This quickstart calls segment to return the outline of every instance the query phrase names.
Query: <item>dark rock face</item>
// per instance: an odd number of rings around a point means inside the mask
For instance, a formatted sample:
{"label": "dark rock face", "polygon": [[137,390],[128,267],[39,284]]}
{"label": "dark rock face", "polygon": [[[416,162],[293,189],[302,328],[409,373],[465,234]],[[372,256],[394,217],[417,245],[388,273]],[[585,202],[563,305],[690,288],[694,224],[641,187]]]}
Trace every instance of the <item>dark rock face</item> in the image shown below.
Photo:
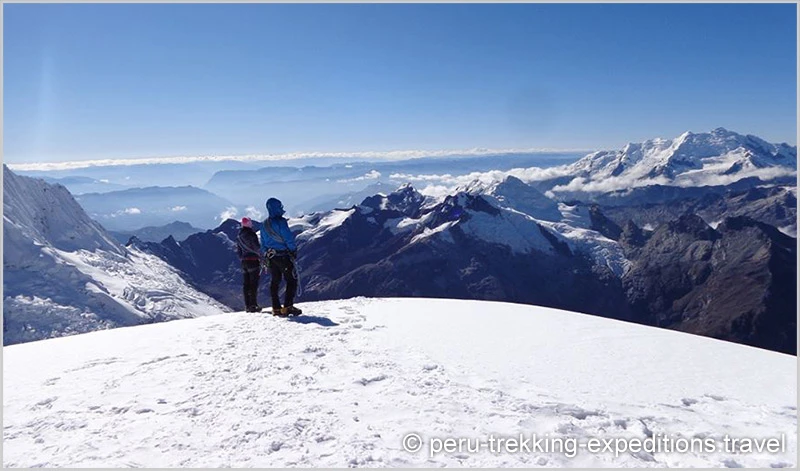
{"label": "dark rock face", "polygon": [[[380,236],[367,246],[346,245],[341,239],[327,241],[316,239],[302,247],[300,260],[306,282],[305,300],[339,299],[356,296],[419,297],[494,300],[554,307],[624,319],[630,319],[620,281],[607,270],[599,270],[583,258],[571,255],[538,253],[512,254],[507,247],[487,243],[469,236],[456,226],[449,231],[454,243],[445,243],[433,238],[410,245],[403,238]],[[350,228],[339,233],[344,236]]]}
{"label": "dark rock face", "polygon": [[773,227],[745,217],[727,218],[715,231],[697,215],[686,215],[657,229],[642,247],[630,244],[633,265],[623,278],[623,285],[636,322],[671,328],[788,353],[796,354],[796,287],[797,280],[796,239],[787,236]]}
{"label": "dark rock face", "polygon": [[698,214],[709,223],[719,221],[726,217],[743,216],[780,228],[796,226],[797,220],[797,200],[793,192],[784,187],[753,187],[742,190],[710,191],[702,195],[689,197],[685,195],[657,203],[637,203],[626,205],[608,205],[602,206],[604,213],[619,225],[631,220],[641,227],[646,225],[657,226],[686,214]]}
{"label": "dark rock face", "polygon": [[619,237],[619,241],[626,249],[629,253],[638,249],[639,248],[644,246],[651,234],[638,227],[632,220],[628,220],[623,227]]}
{"label": "dark rock face", "polygon": [[623,231],[617,223],[605,216],[598,205],[591,205],[589,209],[589,213],[591,224],[591,229],[595,230],[612,240],[619,240],[620,237]]}
{"label": "dark rock face", "polygon": [[[443,202],[431,208],[420,211],[419,215],[429,219],[425,226],[411,233],[396,234],[382,226],[385,220],[401,216],[394,210],[365,214],[357,211],[338,228],[302,245],[300,262],[307,282],[304,298],[310,300],[335,299],[356,296],[404,296],[494,300],[548,306],[624,319],[630,318],[620,282],[607,268],[598,268],[581,256],[572,254],[568,246],[543,227],[537,226],[553,247],[552,254],[536,251],[527,254],[513,253],[507,246],[488,243],[466,233],[456,224],[446,231],[452,241],[445,242],[434,237],[415,243],[409,243],[426,229],[469,220],[472,213],[484,213],[498,218],[501,212],[480,195],[463,194],[446,197]],[[369,222],[370,217],[380,224]]]}

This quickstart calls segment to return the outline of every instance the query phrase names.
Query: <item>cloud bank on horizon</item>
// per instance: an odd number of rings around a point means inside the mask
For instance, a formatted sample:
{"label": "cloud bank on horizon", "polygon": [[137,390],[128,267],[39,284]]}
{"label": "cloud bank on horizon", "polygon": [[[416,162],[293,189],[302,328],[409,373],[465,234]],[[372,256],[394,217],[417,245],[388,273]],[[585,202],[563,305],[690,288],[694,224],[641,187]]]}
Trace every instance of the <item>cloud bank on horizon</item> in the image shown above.
{"label": "cloud bank on horizon", "polygon": [[[627,175],[596,181],[581,177],[575,177],[564,185],[556,185],[544,194],[552,198],[563,193],[603,193],[655,185],[670,185],[682,187],[727,185],[747,177],[757,177],[763,180],[767,180],[795,175],[796,171],[788,168],[772,167],[773,168],[754,169],[730,175],[705,175],[695,178],[687,177],[671,180],[662,176],[643,179]],[[571,176],[571,168],[567,165],[547,168],[517,168],[505,171],[473,172],[465,175],[433,174],[412,175],[399,173],[390,175],[393,180],[411,183],[424,195],[436,198],[447,196],[460,188],[466,188],[471,185],[486,186],[501,182],[508,177],[515,177],[526,183],[530,183]]]}
{"label": "cloud bank on horizon", "polygon": [[573,153],[588,152],[588,149],[536,148],[504,149],[473,148],[469,149],[425,150],[368,151],[348,152],[300,152],[273,154],[228,155],[152,157],[129,159],[106,159],[53,162],[7,163],[10,169],[16,171],[55,171],[72,170],[93,167],[171,164],[183,164],[203,162],[223,162],[227,161],[250,162],[267,162],[322,158],[394,160],[434,157],[476,157],[494,155],[525,154],[536,153]]}

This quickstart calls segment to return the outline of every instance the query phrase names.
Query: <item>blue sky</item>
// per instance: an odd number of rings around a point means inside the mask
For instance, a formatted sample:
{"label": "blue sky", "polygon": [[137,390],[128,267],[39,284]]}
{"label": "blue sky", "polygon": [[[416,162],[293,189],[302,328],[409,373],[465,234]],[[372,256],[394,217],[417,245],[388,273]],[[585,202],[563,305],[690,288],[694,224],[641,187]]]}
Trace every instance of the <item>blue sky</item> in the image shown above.
{"label": "blue sky", "polygon": [[4,155],[6,162],[21,162],[192,155],[322,151],[528,147],[606,149],[654,137],[674,137],[686,130],[701,132],[720,127],[796,145],[796,6],[792,4],[494,4],[305,4],[5,4],[4,9]]}

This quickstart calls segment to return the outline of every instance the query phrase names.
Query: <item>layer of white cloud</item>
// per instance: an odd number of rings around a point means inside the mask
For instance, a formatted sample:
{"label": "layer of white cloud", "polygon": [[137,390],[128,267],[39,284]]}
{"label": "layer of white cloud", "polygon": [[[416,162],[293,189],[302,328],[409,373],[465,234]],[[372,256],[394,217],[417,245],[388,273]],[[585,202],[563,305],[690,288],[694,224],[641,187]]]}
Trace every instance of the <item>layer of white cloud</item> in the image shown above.
{"label": "layer of white cloud", "polygon": [[368,180],[374,180],[379,179],[382,175],[381,173],[375,170],[372,170],[364,175],[350,179],[337,180],[337,183],[346,183],[363,181]]}
{"label": "layer of white cloud", "polygon": [[275,161],[315,158],[398,160],[429,157],[472,156],[544,153],[572,153],[587,152],[582,149],[527,148],[513,149],[496,149],[474,148],[472,149],[373,151],[351,152],[301,152],[277,154],[192,156],[142,158],[132,159],[106,159],[60,162],[48,162],[7,164],[10,169],[17,171],[51,171],[103,166],[120,166],[162,164],[176,164],[202,162],[238,161],[242,162]]}
{"label": "layer of white cloud", "polygon": [[136,207],[130,207],[122,210],[118,210],[104,217],[110,217],[115,218],[119,216],[126,215],[138,215],[142,213],[140,209]]}
{"label": "layer of white cloud", "polygon": [[[664,185],[686,187],[727,185],[748,177],[758,177],[765,181],[779,177],[796,175],[796,170],[786,167],[769,167],[742,171],[729,175],[720,174],[709,171],[703,171],[683,174],[671,180],[663,176],[652,178],[638,178],[634,176],[621,176],[593,180],[576,176],[567,184],[555,186],[544,194],[551,198],[569,193],[603,193],[653,185]],[[513,176],[527,183],[548,180],[561,177],[570,176],[572,169],[567,165],[547,168],[520,168],[502,171],[474,172],[466,175],[434,174],[422,174],[418,175],[395,173],[388,177],[396,182],[411,183],[424,195],[439,198],[452,193],[459,187],[463,188],[472,185],[486,186],[502,181],[509,176]]]}
{"label": "layer of white cloud", "polygon": [[596,192],[601,193],[651,185],[670,185],[670,180],[664,177],[648,179],[636,179],[628,177],[613,177],[600,180],[591,180],[581,177],[576,177],[565,185],[557,185],[551,189],[551,193],[576,192]]}
{"label": "layer of white cloud", "polygon": [[228,219],[235,219],[237,216],[238,212],[237,208],[236,208],[232,206],[227,208],[219,215],[219,220],[224,221]]}
{"label": "layer of white cloud", "polygon": [[796,175],[796,170],[788,167],[775,167],[759,168],[743,171],[728,175],[689,174],[685,174],[676,179],[676,186],[688,187],[704,185],[726,185],[747,177],[757,177],[765,181],[781,177]]}
{"label": "layer of white cloud", "polygon": [[486,172],[473,172],[468,174],[455,176],[448,174],[424,174],[416,175],[395,173],[390,175],[390,178],[394,180],[413,183],[418,182],[423,182],[455,186],[466,185],[474,181],[478,181],[484,183],[491,183],[504,180],[507,176],[513,176],[525,182],[541,181],[564,176],[569,174],[567,166],[560,166],[556,167],[544,168],[535,167],[510,169],[506,171],[494,170]]}
{"label": "layer of white cloud", "polygon": [[185,206],[175,206],[169,209],[174,212],[178,212],[187,210],[187,207]]}
{"label": "layer of white cloud", "polygon": [[422,174],[418,175],[395,173],[388,177],[396,182],[411,183],[425,196],[437,197],[452,193],[456,188],[471,185],[477,182],[481,185],[489,185],[502,181],[509,176],[513,176],[527,183],[552,179],[568,175],[567,165],[548,168],[531,167],[527,168],[517,168],[505,171],[496,170],[485,172],[473,172],[465,175],[435,174]]}
{"label": "layer of white cloud", "polygon": [[655,185],[665,185],[683,187],[712,186],[719,186],[731,184],[739,180],[750,177],[757,177],[765,181],[784,176],[791,176],[796,174],[796,170],[786,167],[769,167],[742,171],[727,175],[706,171],[698,171],[677,176],[673,181],[663,176],[653,178],[636,178],[632,176],[611,177],[600,180],[590,180],[580,177],[576,177],[567,184],[553,187],[551,192],[555,194],[572,192],[601,193]]}

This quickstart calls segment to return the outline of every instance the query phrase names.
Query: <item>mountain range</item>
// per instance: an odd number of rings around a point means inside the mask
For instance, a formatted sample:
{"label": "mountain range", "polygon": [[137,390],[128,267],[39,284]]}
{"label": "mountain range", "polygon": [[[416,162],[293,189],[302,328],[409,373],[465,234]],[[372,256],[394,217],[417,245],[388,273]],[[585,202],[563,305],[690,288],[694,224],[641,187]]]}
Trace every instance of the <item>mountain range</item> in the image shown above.
{"label": "mountain range", "polygon": [[[650,197],[638,202],[633,193],[610,204],[560,198],[540,189],[543,181],[527,182],[510,174],[492,182],[480,178],[441,197],[425,196],[408,184],[388,194],[382,193],[367,197],[359,204],[289,220],[300,244],[302,299],[307,301],[365,296],[400,296],[498,300],[547,306],[675,329],[784,352],[796,353],[796,196],[796,187],[748,173],[752,169],[774,168],[773,175],[791,175],[797,152],[786,146],[767,146],[761,141],[719,129],[703,135],[686,134],[669,143],[658,140],[624,149],[611,160],[608,153],[594,153],[566,169],[576,175],[589,168],[603,175],[612,164],[624,169],[606,177],[652,178],[659,175],[671,183],[638,187],[641,192],[669,189],[656,204]],[[229,306],[239,308],[239,270],[233,253],[223,254],[219,238],[236,230],[235,220],[200,235],[180,250],[161,244],[134,244],[180,267],[195,287],[215,294]],[[740,156],[742,179],[726,185],[682,187],[687,172],[699,170],[710,181],[716,174],[712,162],[730,161],[735,156]],[[203,278],[206,269],[188,262],[213,251],[222,262],[212,282]],[[611,199],[610,193],[593,193],[597,197]]]}
{"label": "mountain range", "polygon": [[[442,193],[421,192],[410,183],[366,196],[356,193],[359,203],[289,219],[300,244],[301,302],[358,296],[481,299],[540,305],[699,334],[788,353],[796,353],[796,186],[788,181],[796,172],[796,148],[771,144],[719,128],[709,133],[686,133],[673,141],[658,139],[624,147],[621,151],[593,153],[573,164],[548,168],[523,168],[477,174]],[[61,229],[87,225],[94,235],[63,238],[63,231],[44,232],[34,243],[75,252],[146,256],[166,262],[164,267],[184,279],[186,289],[199,290],[230,309],[241,309],[241,270],[233,249],[239,222],[229,219],[214,229],[159,241],[131,237],[126,249],[118,245],[101,227],[87,218],[63,186],[45,186],[66,202],[67,221],[56,220]],[[25,214],[40,214],[62,203],[42,200],[36,210],[15,211],[22,203],[12,203],[3,229],[37,227]],[[40,249],[22,247],[30,236],[22,232],[10,236],[12,255],[4,266],[10,271]],[[20,275],[12,271],[7,284],[20,291],[39,267]],[[19,297],[6,297],[3,306],[23,311]],[[603,186],[614,179],[628,181],[628,189]],[[59,286],[51,283],[45,290],[53,300]],[[266,304],[266,277],[262,277],[261,300]],[[4,169],[9,179],[25,180]]]}
{"label": "mountain range", "polygon": [[188,223],[181,221],[176,221],[171,223],[160,226],[147,226],[130,232],[114,231],[108,231],[118,242],[125,244],[133,237],[143,241],[159,242],[171,236],[177,240],[183,240],[189,236],[198,232],[202,232],[202,229],[195,227]]}
{"label": "mountain range", "polygon": [[756,177],[763,181],[779,179],[785,182],[794,182],[796,178],[797,162],[797,148],[784,144],[771,144],[755,136],[742,135],[720,127],[707,133],[686,132],[674,139],[654,139],[639,143],[631,143],[617,151],[602,151],[591,153],[574,163],[560,167],[553,173],[561,173],[558,177],[540,182],[562,198],[585,197],[586,193],[592,194],[618,192],[615,196],[620,197],[637,188],[655,185],[664,185],[682,187],[697,187],[727,185],[749,177]]}
{"label": "mountain range", "polygon": [[229,198],[235,203],[244,206],[261,204],[261,195],[268,192],[286,202],[286,209],[289,214],[306,213],[319,210],[325,211],[342,206],[338,201],[356,198],[352,203],[358,203],[365,197],[376,193],[375,187],[382,185],[396,188],[409,175],[445,174],[450,175],[462,175],[476,172],[499,171],[535,166],[542,167],[554,166],[578,158],[578,153],[513,153],[492,155],[437,157],[365,162],[361,161],[350,161],[328,165],[282,166],[269,166],[256,170],[225,170],[215,173],[203,188]]}
{"label": "mountain range", "polygon": [[76,196],[76,199],[89,215],[110,230],[122,232],[132,232],[146,227],[164,225],[180,220],[199,228],[213,227],[219,224],[221,214],[227,213],[236,214],[236,207],[228,200],[205,190],[190,186],[182,187],[155,187],[133,188],[102,193],[87,193]]}
{"label": "mountain range", "polygon": [[[604,215],[598,206],[573,207],[569,223],[553,223],[488,202],[492,199],[514,199],[502,189],[521,185],[513,180],[506,185],[496,185],[489,194],[460,193],[436,205],[424,207],[424,199],[410,185],[388,195],[368,198],[360,205],[291,221],[298,234],[304,301],[362,296],[402,296],[497,300],[556,307],[646,324],[671,328],[786,352],[794,352],[796,324],[796,240],[769,225],[746,216],[728,217],[714,229],[697,215],[683,215],[648,232],[630,221],[622,227]],[[238,224],[231,219],[216,230],[194,235],[179,245],[170,239],[160,244],[132,242],[137,247],[160,256],[182,270],[194,285],[236,309],[241,302],[238,259],[220,238],[233,239]],[[216,259],[214,267],[192,261]]]}

